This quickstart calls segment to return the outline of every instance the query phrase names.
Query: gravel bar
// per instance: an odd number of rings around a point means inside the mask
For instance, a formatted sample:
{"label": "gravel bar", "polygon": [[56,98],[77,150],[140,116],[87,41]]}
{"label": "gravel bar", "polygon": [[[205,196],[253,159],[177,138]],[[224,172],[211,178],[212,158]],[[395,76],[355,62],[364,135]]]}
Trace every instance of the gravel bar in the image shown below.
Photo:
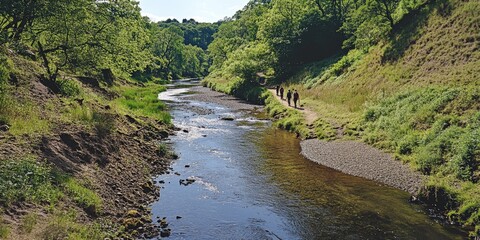
{"label": "gravel bar", "polygon": [[[391,155],[383,152],[364,143],[352,141],[341,141],[327,142],[316,139],[306,140],[301,142],[302,154],[307,158],[322,165],[338,170],[344,173],[376,181],[408,192],[413,195],[417,194],[419,190],[423,185],[424,177],[419,173],[414,171],[407,165],[393,159]],[[264,107],[260,105],[253,105],[237,98],[226,94],[214,91],[208,88],[199,86],[191,89],[195,94],[182,96],[182,99],[216,103],[237,110],[258,110]]]}
{"label": "gravel bar", "polygon": [[222,105],[235,110],[256,110],[263,109],[264,105],[255,105],[230,95],[225,94],[220,92],[217,92],[205,87],[198,86],[190,89],[196,94],[183,96],[182,99],[191,100],[214,103]]}
{"label": "gravel bar", "polygon": [[414,171],[407,165],[403,164],[399,161],[394,160],[391,155],[383,152],[364,143],[352,141],[335,141],[331,142],[321,141],[317,139],[306,140],[301,142],[302,154],[307,158],[322,165],[335,169],[344,173],[376,181],[408,192],[415,196],[423,185],[424,177],[419,173]]}

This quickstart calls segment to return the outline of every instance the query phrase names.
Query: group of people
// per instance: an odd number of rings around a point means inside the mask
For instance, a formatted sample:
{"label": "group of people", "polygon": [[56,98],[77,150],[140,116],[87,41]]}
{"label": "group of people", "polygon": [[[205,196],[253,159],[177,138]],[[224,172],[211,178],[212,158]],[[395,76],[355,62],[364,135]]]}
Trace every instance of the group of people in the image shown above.
{"label": "group of people", "polygon": [[[300,103],[300,99],[297,90],[295,90],[291,91],[290,89],[287,91],[286,98],[289,106],[291,106],[291,100],[293,96],[293,99],[294,107],[297,108],[297,101],[299,105]],[[279,95],[282,100],[284,99],[284,88],[279,85],[277,85],[276,88],[276,94],[278,97]]]}

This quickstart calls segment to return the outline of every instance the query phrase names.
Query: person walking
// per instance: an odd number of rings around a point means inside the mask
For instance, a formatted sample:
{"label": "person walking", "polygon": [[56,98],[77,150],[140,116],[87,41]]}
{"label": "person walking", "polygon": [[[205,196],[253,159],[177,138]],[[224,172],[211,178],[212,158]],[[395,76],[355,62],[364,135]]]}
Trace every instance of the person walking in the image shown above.
{"label": "person walking", "polygon": [[278,97],[279,93],[280,85],[277,85],[276,88],[276,94]]}
{"label": "person walking", "polygon": [[288,104],[290,107],[291,105],[292,91],[289,89],[286,95]]}
{"label": "person walking", "polygon": [[283,101],[284,88],[282,86],[280,89],[280,96]]}
{"label": "person walking", "polygon": [[297,100],[299,105],[300,104],[300,100],[299,95],[297,91],[298,90],[293,90],[295,91],[293,95],[293,99],[295,108],[297,108]]}

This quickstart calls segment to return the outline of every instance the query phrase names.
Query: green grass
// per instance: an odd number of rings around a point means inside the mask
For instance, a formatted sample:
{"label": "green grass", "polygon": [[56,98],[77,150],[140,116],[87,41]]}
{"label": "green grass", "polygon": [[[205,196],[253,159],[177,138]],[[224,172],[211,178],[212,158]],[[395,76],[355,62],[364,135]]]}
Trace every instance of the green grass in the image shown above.
{"label": "green grass", "polygon": [[131,113],[135,116],[140,116],[153,118],[162,122],[162,123],[169,124],[171,123],[171,118],[170,114],[166,110],[166,105],[158,99],[158,94],[166,90],[166,87],[160,85],[152,84],[148,84],[144,87],[123,86],[115,88],[117,92],[122,96],[114,101],[115,105],[122,111],[126,113]]}
{"label": "green grass", "polygon": [[9,237],[10,233],[10,228],[8,226],[1,223],[0,224],[0,239],[7,239]]}
{"label": "green grass", "polygon": [[62,114],[62,121],[69,122],[77,124],[81,124],[94,130],[99,136],[104,137],[110,134],[114,131],[116,127],[115,116],[111,111],[105,110],[98,110],[88,103],[88,102],[81,105],[74,100],[70,100],[67,106],[63,109]]}
{"label": "green grass", "polygon": [[304,117],[302,113],[298,111],[291,108],[287,108],[280,103],[271,92],[267,91],[261,96],[265,98],[266,110],[270,117],[274,118],[275,122],[274,124],[280,128],[284,129],[288,131],[297,133],[303,138],[309,137],[310,131],[306,125]]}
{"label": "green grass", "polygon": [[100,225],[95,223],[90,225],[82,224],[77,222],[77,213],[72,210],[68,212],[59,212],[54,215],[41,235],[42,239],[49,240],[61,239],[76,240],[104,239],[110,236],[104,231],[103,231]]}
{"label": "green grass", "polygon": [[79,206],[83,208],[91,211],[97,213],[101,211],[103,203],[101,198],[93,191],[81,184],[75,179],[69,177],[63,182],[64,190]]}
{"label": "green grass", "polygon": [[41,115],[41,111],[39,106],[27,99],[17,99],[13,97],[11,87],[4,85],[3,89],[0,85],[2,92],[0,95],[0,123],[4,124],[8,124],[10,128],[9,132],[14,135],[33,134],[40,134],[49,132],[51,127],[50,121]]}
{"label": "green grass", "polygon": [[38,222],[38,216],[37,214],[33,212],[26,215],[22,220],[20,227],[21,232],[24,233],[28,234],[32,232]]}
{"label": "green grass", "polygon": [[36,162],[35,160],[28,158],[24,159],[6,160],[0,161],[0,204],[4,206],[9,206],[12,204],[27,201],[25,202],[42,203],[57,203],[63,194],[59,190],[54,184],[54,175],[50,167],[44,164]]}
{"label": "green grass", "polygon": [[480,157],[480,103],[480,87],[476,85],[462,87],[437,87],[423,88],[405,92],[383,100],[367,109],[364,114],[364,140],[372,145],[389,150],[396,153],[397,157],[404,161],[409,162],[418,170],[425,174],[430,176],[429,188],[436,192],[440,188],[454,199],[458,206],[451,204],[446,210],[452,219],[469,226],[479,226],[480,202],[478,197],[480,192],[480,171],[479,167]]}
{"label": "green grass", "polygon": [[43,204],[46,203],[55,205],[58,202],[66,195],[70,197],[81,207],[92,212],[96,213],[102,209],[102,200],[95,192],[82,185],[75,179],[69,176],[60,173],[54,170],[46,164],[37,162],[31,158],[24,158],[26,159],[6,160],[0,161],[0,204],[7,207],[16,203],[27,202]]}

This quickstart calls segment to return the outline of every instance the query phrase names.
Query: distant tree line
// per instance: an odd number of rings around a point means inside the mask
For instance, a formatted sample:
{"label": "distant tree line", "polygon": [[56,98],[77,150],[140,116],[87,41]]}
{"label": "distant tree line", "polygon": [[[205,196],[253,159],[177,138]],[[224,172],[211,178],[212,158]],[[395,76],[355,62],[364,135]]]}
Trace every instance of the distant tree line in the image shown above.
{"label": "distant tree line", "polygon": [[212,40],[212,35],[217,31],[217,24],[199,23],[192,19],[181,22],[175,21],[154,23],[147,18],[141,16],[137,0],[117,0],[113,1],[105,0],[2,0],[0,7],[0,47],[14,49],[19,52],[27,53],[41,61],[46,71],[46,78],[54,81],[62,71],[69,71],[76,74],[91,75],[106,73],[125,76],[145,76],[160,78],[195,77],[206,75],[209,65],[209,60],[205,50]]}

